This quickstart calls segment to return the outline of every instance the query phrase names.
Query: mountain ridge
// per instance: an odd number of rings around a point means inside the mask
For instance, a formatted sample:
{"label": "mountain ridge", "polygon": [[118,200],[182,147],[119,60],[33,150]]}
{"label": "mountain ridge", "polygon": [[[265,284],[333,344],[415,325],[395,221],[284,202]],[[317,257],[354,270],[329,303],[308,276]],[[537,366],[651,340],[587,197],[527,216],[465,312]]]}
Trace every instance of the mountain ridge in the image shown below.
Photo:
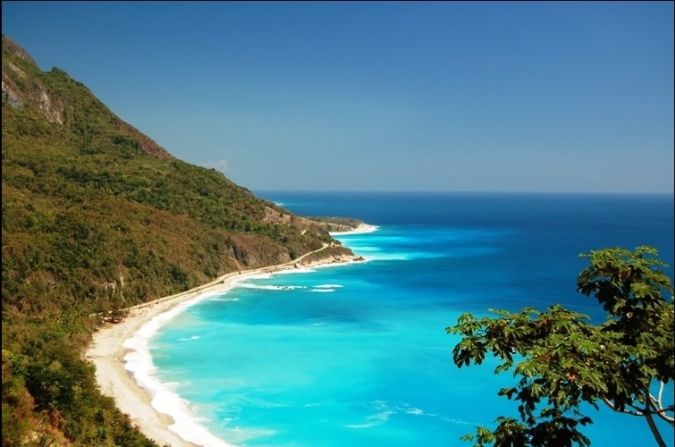
{"label": "mountain ridge", "polygon": [[116,410],[111,400],[99,394],[90,366],[81,360],[81,352],[101,318],[90,318],[195,287],[228,272],[288,262],[327,244],[332,247],[326,256],[352,253],[332,238],[321,224],[293,214],[233,183],[218,171],[183,162],[107,108],[88,88],[59,68],[43,72],[24,48],[2,35],[2,293],[3,329],[2,371],[3,383],[3,445],[55,445],[144,446],[155,445],[132,427],[127,417]]}

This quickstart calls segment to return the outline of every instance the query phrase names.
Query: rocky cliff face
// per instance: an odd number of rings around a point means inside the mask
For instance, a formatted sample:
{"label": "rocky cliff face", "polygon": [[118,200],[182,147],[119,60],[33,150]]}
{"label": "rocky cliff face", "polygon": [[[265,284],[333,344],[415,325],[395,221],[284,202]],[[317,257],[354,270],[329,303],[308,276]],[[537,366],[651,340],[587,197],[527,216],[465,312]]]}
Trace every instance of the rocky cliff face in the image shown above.
{"label": "rocky cliff face", "polygon": [[[36,80],[31,81],[26,73],[20,68],[9,60],[4,64],[3,62],[2,79],[2,103],[14,108],[21,108],[29,104],[33,105],[44,117],[48,122],[53,123],[63,124],[63,106],[59,101],[55,101],[49,93],[44,85]],[[21,88],[16,84],[21,84],[32,83],[30,90],[25,87]]]}
{"label": "rocky cliff face", "polygon": [[14,108],[20,108],[31,105],[37,109],[49,123],[63,124],[63,105],[58,101],[54,100],[45,85],[17,65],[28,65],[32,67],[36,67],[35,63],[25,50],[5,36],[3,36],[2,44],[9,54],[16,56],[15,60],[3,58],[2,71],[2,103]]}
{"label": "rocky cliff face", "polygon": [[[3,51],[2,74],[2,104],[15,109],[26,109],[26,113],[37,112],[49,123],[63,125],[72,128],[82,120],[82,111],[104,113],[110,116],[112,126],[124,134],[132,136],[142,150],[157,158],[169,159],[174,157],[150,138],[116,116],[94,97],[82,83],[73,80],[64,72],[56,68],[47,73],[41,72],[34,61],[24,49],[4,35],[2,41]],[[72,100],[86,90],[88,105]],[[58,80],[67,80],[74,85],[68,86],[66,82],[58,86]],[[77,92],[72,90],[82,90]]]}

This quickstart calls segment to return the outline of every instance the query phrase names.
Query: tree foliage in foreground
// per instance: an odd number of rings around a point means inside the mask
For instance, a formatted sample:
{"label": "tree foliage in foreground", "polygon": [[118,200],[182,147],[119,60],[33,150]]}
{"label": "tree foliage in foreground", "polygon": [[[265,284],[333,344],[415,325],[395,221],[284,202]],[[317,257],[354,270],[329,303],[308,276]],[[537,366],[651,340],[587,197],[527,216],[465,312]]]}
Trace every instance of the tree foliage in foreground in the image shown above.
{"label": "tree foliage in foreground", "polygon": [[666,445],[654,419],[659,418],[673,426],[673,404],[664,403],[663,394],[665,384],[674,379],[674,342],[673,329],[675,310],[671,280],[660,268],[665,266],[654,247],[641,246],[632,251],[620,248],[600,250],[581,255],[589,259],[589,266],[580,273],[577,282],[578,291],[587,296],[593,295],[606,311],[606,320],[600,324],[592,324],[588,316],[555,305],[543,312],[528,307],[516,313],[496,310],[497,318],[477,318],[470,314],[463,314],[455,325],[446,329],[448,333],[463,337],[453,350],[453,360],[458,367],[481,364],[489,353],[501,360],[494,373],[511,371],[517,380],[514,386],[501,389],[497,394],[518,402],[519,419],[500,416],[494,429],[479,427],[475,433],[462,437],[478,446],[588,446],[591,442],[580,430],[593,420],[582,412],[580,406],[586,402],[596,408],[603,404],[618,412],[645,418],[658,446]]}

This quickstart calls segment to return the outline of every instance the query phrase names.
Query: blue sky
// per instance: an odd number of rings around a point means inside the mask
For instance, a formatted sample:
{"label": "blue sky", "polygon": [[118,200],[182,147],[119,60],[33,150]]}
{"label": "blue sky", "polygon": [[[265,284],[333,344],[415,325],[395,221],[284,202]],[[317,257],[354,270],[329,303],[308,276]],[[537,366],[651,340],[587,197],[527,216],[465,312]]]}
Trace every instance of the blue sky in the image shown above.
{"label": "blue sky", "polygon": [[234,181],[255,190],[533,191],[540,192],[673,192],[673,3],[451,3],[365,3],[291,2],[269,3],[3,2],[2,32],[24,46],[45,70],[57,65],[85,84],[117,114],[139,128],[180,159],[223,170]]}

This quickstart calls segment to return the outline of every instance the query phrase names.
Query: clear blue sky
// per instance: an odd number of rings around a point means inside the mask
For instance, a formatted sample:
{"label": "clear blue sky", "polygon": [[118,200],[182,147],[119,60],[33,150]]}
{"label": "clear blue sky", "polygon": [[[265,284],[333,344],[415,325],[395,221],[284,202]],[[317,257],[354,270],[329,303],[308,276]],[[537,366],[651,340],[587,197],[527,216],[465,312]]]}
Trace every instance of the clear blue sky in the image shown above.
{"label": "clear blue sky", "polygon": [[221,168],[231,179],[252,189],[343,190],[673,192],[673,32],[673,3],[323,3],[134,3],[37,3],[4,1],[2,31],[27,49],[45,70],[57,65],[85,84],[116,113],[152,137],[174,155],[191,163]]}

